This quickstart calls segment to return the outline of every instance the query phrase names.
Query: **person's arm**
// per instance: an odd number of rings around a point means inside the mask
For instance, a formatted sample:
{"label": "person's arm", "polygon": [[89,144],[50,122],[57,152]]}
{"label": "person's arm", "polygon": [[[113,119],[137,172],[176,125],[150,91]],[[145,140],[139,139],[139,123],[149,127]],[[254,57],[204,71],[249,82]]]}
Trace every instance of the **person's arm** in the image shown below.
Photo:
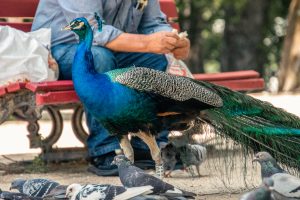
{"label": "person's arm", "polygon": [[169,53],[174,50],[179,39],[178,35],[174,33],[170,32],[162,31],[160,32],[154,33],[149,35],[137,34],[121,33],[118,37],[106,44],[106,47],[115,51],[138,52],[156,53],[160,54],[164,54]]}
{"label": "person's arm", "polygon": [[[139,28],[139,32],[145,34],[152,34],[156,32],[163,31],[168,31],[170,32],[174,29],[168,23],[166,19],[166,15],[160,10],[159,0],[150,0],[149,2],[148,0],[148,5],[145,9],[141,20]],[[185,59],[188,57],[190,48],[190,43],[189,39],[185,38],[178,40],[175,46],[171,52],[174,56],[177,59]]]}
{"label": "person's arm", "polygon": [[[103,1],[99,0],[84,0],[86,1],[78,0],[58,0],[58,4],[59,4],[64,14],[64,18],[66,19],[66,24],[78,17],[84,17],[88,19],[89,20],[94,18],[94,14],[96,11],[98,15],[103,19]],[[93,43],[100,46],[104,46],[109,42],[113,40],[123,33],[124,32],[116,28],[111,25],[103,24],[102,31],[103,32],[100,32],[95,29],[94,34],[94,38]],[[64,26],[65,24],[61,25]],[[57,27],[60,28],[62,27]]]}

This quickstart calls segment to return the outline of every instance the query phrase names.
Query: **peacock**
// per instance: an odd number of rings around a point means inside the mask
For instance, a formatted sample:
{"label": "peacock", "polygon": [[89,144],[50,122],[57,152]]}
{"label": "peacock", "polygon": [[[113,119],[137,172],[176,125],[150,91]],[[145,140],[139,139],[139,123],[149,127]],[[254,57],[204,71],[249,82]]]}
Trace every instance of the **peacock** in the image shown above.
{"label": "peacock", "polygon": [[160,153],[155,138],[162,130],[186,130],[198,118],[213,126],[217,134],[231,138],[238,143],[255,151],[267,150],[283,163],[291,167],[300,169],[300,119],[296,116],[273,106],[269,103],[258,100],[250,96],[208,82],[198,81],[185,77],[177,76],[143,67],[133,67],[117,69],[104,73],[97,73],[94,67],[91,49],[93,38],[93,29],[85,18],[76,18],[63,29],[74,31],[79,37],[79,44],[73,61],[72,72],[74,87],[81,101],[89,112],[113,135],[118,138],[124,153],[130,160],[134,162],[133,151],[128,138],[128,133],[132,133],[143,140],[148,146],[156,166],[156,173],[161,177],[163,173],[163,165]]}

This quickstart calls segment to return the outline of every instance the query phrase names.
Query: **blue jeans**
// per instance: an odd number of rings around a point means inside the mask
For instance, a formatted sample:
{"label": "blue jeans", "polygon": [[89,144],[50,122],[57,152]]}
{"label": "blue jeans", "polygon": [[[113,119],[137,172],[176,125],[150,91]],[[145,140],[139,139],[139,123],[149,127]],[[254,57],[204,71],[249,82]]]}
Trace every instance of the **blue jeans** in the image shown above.
{"label": "blue jeans", "polygon": [[[160,54],[140,53],[128,53],[114,52],[106,48],[101,47],[97,46],[93,46],[92,51],[94,58],[94,64],[97,72],[102,73],[114,69],[128,67],[133,66],[147,67],[158,70],[165,71],[167,66],[167,60],[165,56]],[[113,151],[116,149],[120,149],[119,142],[116,137],[110,136],[108,132],[90,113],[86,113],[87,125],[88,125],[90,134],[87,142],[89,154],[90,157],[95,157],[100,156]],[[77,44],[61,44],[53,47],[51,52],[58,63],[60,72],[59,77],[60,80],[72,80],[72,75],[71,71],[73,59],[77,48]],[[132,144],[133,148],[138,149],[148,149],[145,143],[144,143],[135,136],[132,140]],[[167,142],[167,138],[168,132],[164,131],[157,140],[157,142]]]}

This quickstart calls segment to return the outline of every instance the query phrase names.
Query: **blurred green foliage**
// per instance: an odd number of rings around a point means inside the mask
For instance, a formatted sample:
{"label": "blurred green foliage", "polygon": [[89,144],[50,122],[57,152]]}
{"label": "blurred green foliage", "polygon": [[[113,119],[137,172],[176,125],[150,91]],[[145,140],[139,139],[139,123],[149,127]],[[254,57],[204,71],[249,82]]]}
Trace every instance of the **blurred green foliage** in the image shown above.
{"label": "blurred green foliage", "polygon": [[[260,69],[254,68],[268,76],[271,71],[277,71],[280,60],[281,50],[285,33],[286,21],[290,0],[239,0],[235,1],[231,0],[176,0],[177,6],[179,13],[179,22],[182,30],[187,30],[191,41],[191,58],[186,61],[193,72],[217,72],[222,70],[224,55],[222,52],[231,51],[225,48],[233,44],[227,44],[231,40],[226,40],[224,32],[226,27],[229,32],[236,29],[242,34],[244,28],[247,32],[247,26],[241,26],[241,20],[246,19],[250,22],[258,19],[259,15],[263,17],[263,25],[255,30],[257,34],[247,36],[244,40],[248,43],[253,42],[253,46],[258,49],[257,55],[253,55],[251,59],[257,59],[252,64],[260,65]],[[257,12],[251,12],[250,16],[247,15],[252,3],[265,7]],[[241,59],[239,55],[233,56],[233,59]],[[251,61],[244,62],[245,65],[251,65]],[[234,60],[230,63],[239,63]],[[261,35],[261,37],[257,39],[257,35]],[[243,40],[243,38],[237,38],[237,40]],[[253,66],[249,66],[249,69],[253,69]],[[229,64],[228,68],[231,69]],[[249,48],[246,46],[243,48]]]}

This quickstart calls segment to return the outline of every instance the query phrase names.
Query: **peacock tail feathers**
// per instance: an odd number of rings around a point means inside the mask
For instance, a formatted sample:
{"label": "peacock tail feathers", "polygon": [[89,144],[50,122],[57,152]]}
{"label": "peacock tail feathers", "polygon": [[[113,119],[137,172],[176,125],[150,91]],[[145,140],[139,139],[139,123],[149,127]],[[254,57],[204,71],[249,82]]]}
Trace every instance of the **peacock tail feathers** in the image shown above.
{"label": "peacock tail feathers", "polygon": [[263,150],[268,151],[274,155],[277,160],[290,167],[300,169],[300,120],[297,116],[275,107],[269,103],[259,100],[247,95],[227,89],[223,87],[204,82],[199,82],[199,84],[206,86],[222,97],[223,103],[223,107],[219,108],[213,108],[202,111],[206,120],[214,126],[216,132],[221,135],[232,139],[247,148],[251,148],[255,151],[259,151]]}

